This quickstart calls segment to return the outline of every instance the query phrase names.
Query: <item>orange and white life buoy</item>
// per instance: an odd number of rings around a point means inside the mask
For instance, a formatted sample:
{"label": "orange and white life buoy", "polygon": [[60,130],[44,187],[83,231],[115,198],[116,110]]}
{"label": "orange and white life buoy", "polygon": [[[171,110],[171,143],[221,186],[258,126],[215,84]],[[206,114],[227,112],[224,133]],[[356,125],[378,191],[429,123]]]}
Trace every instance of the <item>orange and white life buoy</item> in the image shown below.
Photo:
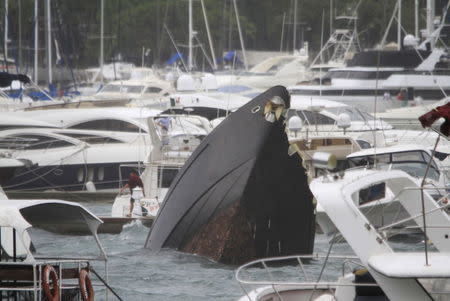
{"label": "orange and white life buoy", "polygon": [[[54,267],[50,265],[46,265],[43,270],[42,275],[42,288],[47,300],[52,301],[60,301],[60,292],[59,281],[58,276]],[[53,289],[50,288],[50,280],[51,280],[53,287]]]}
{"label": "orange and white life buoy", "polygon": [[82,269],[79,274],[79,284],[81,297],[83,301],[94,301],[94,291],[90,277],[88,272],[86,269]]}

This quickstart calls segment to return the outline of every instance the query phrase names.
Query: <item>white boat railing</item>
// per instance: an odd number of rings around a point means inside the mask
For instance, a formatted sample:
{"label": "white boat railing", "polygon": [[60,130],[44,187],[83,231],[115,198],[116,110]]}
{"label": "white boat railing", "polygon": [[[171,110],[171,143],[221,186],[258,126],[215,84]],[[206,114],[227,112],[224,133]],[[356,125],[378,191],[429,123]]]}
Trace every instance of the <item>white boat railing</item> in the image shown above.
{"label": "white boat railing", "polygon": [[[315,290],[328,290],[332,291],[340,286],[377,286],[377,283],[356,283],[321,280],[323,271],[326,266],[333,266],[335,274],[331,275],[337,279],[339,275],[343,276],[353,271],[358,268],[364,268],[356,256],[321,254],[313,254],[309,255],[296,255],[279,257],[265,258],[252,261],[241,266],[235,271],[235,278],[238,282],[241,288],[249,300],[253,300],[250,296],[250,291],[246,287],[256,286],[270,288],[283,301],[281,290],[292,288],[299,288]],[[317,278],[317,270],[308,273],[307,268],[317,268],[316,260],[323,260],[322,271]],[[338,261],[338,265],[329,261]],[[288,271],[287,267],[293,268]]]}

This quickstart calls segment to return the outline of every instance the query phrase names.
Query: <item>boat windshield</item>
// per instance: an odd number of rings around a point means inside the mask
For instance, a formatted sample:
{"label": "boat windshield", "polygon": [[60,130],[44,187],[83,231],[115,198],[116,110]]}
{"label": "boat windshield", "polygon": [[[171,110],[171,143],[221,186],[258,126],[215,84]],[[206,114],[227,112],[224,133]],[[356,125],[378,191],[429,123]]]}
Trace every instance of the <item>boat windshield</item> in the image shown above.
{"label": "boat windshield", "polygon": [[[414,177],[422,177],[425,175],[426,167],[430,159],[430,155],[424,151],[419,150],[415,151],[410,151],[370,155],[366,155],[348,158],[349,167],[368,166],[373,166],[376,162],[377,166],[379,163],[381,167],[386,167],[390,169],[395,169],[402,170]],[[435,161],[431,161],[430,169],[428,173],[427,177],[437,181],[439,181],[440,173]]]}
{"label": "boat windshield", "polygon": [[288,119],[295,115],[296,115],[301,118],[302,122],[309,125],[334,125],[336,121],[334,119],[327,116],[318,112],[306,110],[289,110],[288,113]]}
{"label": "boat windshield", "polygon": [[47,149],[65,147],[73,146],[74,144],[64,140],[59,139],[52,137],[41,135],[30,135],[13,135],[5,137],[0,138],[0,148],[3,148],[13,150],[30,150]]}
{"label": "boat windshield", "polygon": [[136,85],[105,85],[101,91],[99,92],[102,93],[131,93],[138,94],[142,93],[142,92],[145,87],[146,86]]}
{"label": "boat windshield", "polygon": [[367,113],[354,108],[349,106],[340,106],[338,107],[334,107],[328,108],[325,110],[329,111],[337,116],[340,116],[338,115],[344,113],[346,114],[350,117],[351,121],[367,121],[372,120],[375,118],[374,117]]}

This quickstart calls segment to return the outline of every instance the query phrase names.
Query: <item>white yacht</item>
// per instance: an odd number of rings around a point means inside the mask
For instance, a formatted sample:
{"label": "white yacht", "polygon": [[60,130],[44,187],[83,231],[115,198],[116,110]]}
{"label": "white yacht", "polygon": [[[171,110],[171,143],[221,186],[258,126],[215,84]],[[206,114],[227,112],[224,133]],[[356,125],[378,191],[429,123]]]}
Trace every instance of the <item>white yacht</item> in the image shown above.
{"label": "white yacht", "polygon": [[[246,294],[239,301],[288,300],[330,301],[335,300],[389,300],[393,301],[412,300],[447,300],[450,296],[450,288],[448,284],[450,273],[446,266],[450,259],[449,253],[448,232],[450,228],[450,219],[443,209],[449,206],[444,202],[437,202],[418,185],[416,181],[403,171],[351,171],[341,175],[327,175],[312,182],[310,186],[315,197],[357,256],[348,256],[332,253],[333,242],[327,254],[306,256],[302,255],[277,258],[260,259],[241,266],[236,272],[236,277]],[[379,228],[358,205],[361,201],[379,202],[389,194],[394,195],[408,217]],[[412,222],[423,231],[426,238],[420,248],[416,245],[407,251],[402,251],[386,237],[385,230],[405,222]],[[311,260],[324,262],[318,277],[311,278],[311,267],[317,272],[317,265],[311,265]],[[369,200],[360,198],[368,195],[373,196]],[[337,280],[330,280],[334,274]]]}
{"label": "white yacht", "polygon": [[237,72],[235,74],[228,72],[226,74],[216,73],[217,82],[219,87],[233,85],[244,85],[261,89],[266,89],[275,85],[283,85],[288,86],[307,79],[306,73],[308,60],[308,52],[307,47],[294,54],[288,55],[281,55],[268,58],[253,67],[247,72]]}
{"label": "white yacht", "polygon": [[[351,172],[363,174],[372,170],[402,170],[412,177],[419,186],[424,180],[424,186],[428,194],[436,200],[446,197],[447,193],[446,187],[450,184],[448,176],[448,153],[441,152],[437,151],[432,158],[432,152],[429,148],[419,145],[399,145],[391,147],[375,148],[367,149],[355,152],[347,156],[347,160],[344,169],[341,165],[341,173],[346,174]],[[367,190],[365,195],[360,194],[360,202],[356,205],[360,206],[360,210],[366,213],[371,218],[374,225],[381,226],[396,218],[398,219],[401,215],[398,205],[386,206],[395,200],[396,195],[388,191],[384,193],[383,197],[377,198],[378,202],[371,202],[376,199],[377,192],[383,189],[382,185],[374,184],[370,190]],[[322,231],[330,237],[335,233],[336,229],[323,209],[320,203],[318,203],[316,220]]]}
{"label": "white yacht", "polygon": [[172,150],[181,149],[189,145],[190,140],[183,135],[189,134],[192,139],[202,139],[210,130],[211,126],[208,120],[194,115],[184,117],[165,115],[158,115],[156,111],[141,109],[128,109],[130,112],[126,115],[127,109],[115,109],[95,110],[83,109],[54,111],[49,109],[47,116],[40,116],[50,123],[64,125],[64,128],[42,129],[23,128],[0,131],[1,151],[11,157],[29,160],[31,163],[27,166],[5,185],[6,190],[21,190],[28,189],[37,190],[58,189],[74,191],[85,190],[91,190],[119,189],[121,179],[125,178],[135,166],[143,166],[154,147],[154,142],[149,134],[148,120],[166,118],[170,120],[166,135],[171,138],[168,142]]}
{"label": "white yacht", "polygon": [[449,54],[441,49],[427,50],[411,47],[401,50],[375,50],[365,51],[355,54],[353,58],[347,62],[347,67],[330,69],[327,74],[314,84],[305,84],[288,87],[292,95],[313,96],[343,102],[350,105],[363,107],[370,112],[381,112],[390,108],[405,106],[417,99],[421,99],[425,103],[435,102],[446,96],[450,91],[450,80],[448,60]]}
{"label": "white yacht", "polygon": [[71,129],[100,130],[107,131],[130,132],[134,133],[147,132],[147,118],[155,116],[162,111],[145,108],[113,107],[106,107],[104,108],[84,108],[62,109],[35,110],[20,112],[10,112],[4,114],[7,116],[33,120],[35,122],[39,121],[55,127]]}
{"label": "white yacht", "polygon": [[[157,214],[160,206],[172,182],[175,178],[178,172],[195,149],[208,134],[212,131],[212,127],[206,118],[194,115],[161,115],[157,118],[149,119],[149,134],[153,143],[153,147],[145,163],[141,168],[145,168],[142,174],[142,179],[144,186],[144,192],[138,187],[133,190],[133,197],[135,201],[134,209],[131,213],[131,217],[135,218],[148,217],[154,218]],[[130,194],[128,189],[124,195],[118,195],[115,199],[111,213],[112,217],[125,217],[130,216]],[[166,131],[159,126],[159,118],[170,118],[169,128]],[[188,124],[195,125],[189,127]]]}
{"label": "white yacht", "polygon": [[367,113],[363,110],[357,108],[343,103],[322,98],[314,97],[304,97],[296,95],[291,95],[291,107],[288,113],[288,118],[298,116],[301,120],[301,127],[300,131],[312,133],[340,131],[351,132],[381,130],[389,130],[393,127],[388,123]]}
{"label": "white yacht", "polygon": [[96,93],[93,95],[81,99],[84,100],[97,100],[102,101],[114,100],[132,101],[135,103],[141,103],[146,106],[161,107],[167,102],[167,97],[169,94],[175,92],[173,86],[168,82],[156,78],[153,76],[149,78],[124,80],[113,81],[106,84]]}
{"label": "white yacht", "polygon": [[23,159],[28,163],[22,168],[17,170],[12,178],[4,184],[5,190],[57,190],[74,191],[103,189],[117,189],[119,178],[119,165],[124,164],[138,164],[143,162],[146,156],[144,151],[146,144],[138,140],[130,142],[106,133],[77,130],[31,129],[2,130],[0,134],[1,148],[0,152],[5,156],[15,159]]}

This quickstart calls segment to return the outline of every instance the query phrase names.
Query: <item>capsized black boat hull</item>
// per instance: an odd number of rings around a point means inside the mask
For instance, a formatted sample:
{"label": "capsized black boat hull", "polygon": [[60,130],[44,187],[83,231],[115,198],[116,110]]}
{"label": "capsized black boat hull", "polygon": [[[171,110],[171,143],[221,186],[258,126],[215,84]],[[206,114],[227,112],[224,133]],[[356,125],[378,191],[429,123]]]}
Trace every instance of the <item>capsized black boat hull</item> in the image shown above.
{"label": "capsized black boat hull", "polygon": [[289,141],[285,133],[285,122],[281,107],[288,108],[290,100],[287,90],[280,86],[269,89],[232,114],[207,137],[191,156],[173,182],[147,239],[146,247],[155,250],[165,247],[202,255],[223,263],[236,264],[262,257],[312,253],[314,238],[314,207],[305,172],[298,153],[288,156]]}

